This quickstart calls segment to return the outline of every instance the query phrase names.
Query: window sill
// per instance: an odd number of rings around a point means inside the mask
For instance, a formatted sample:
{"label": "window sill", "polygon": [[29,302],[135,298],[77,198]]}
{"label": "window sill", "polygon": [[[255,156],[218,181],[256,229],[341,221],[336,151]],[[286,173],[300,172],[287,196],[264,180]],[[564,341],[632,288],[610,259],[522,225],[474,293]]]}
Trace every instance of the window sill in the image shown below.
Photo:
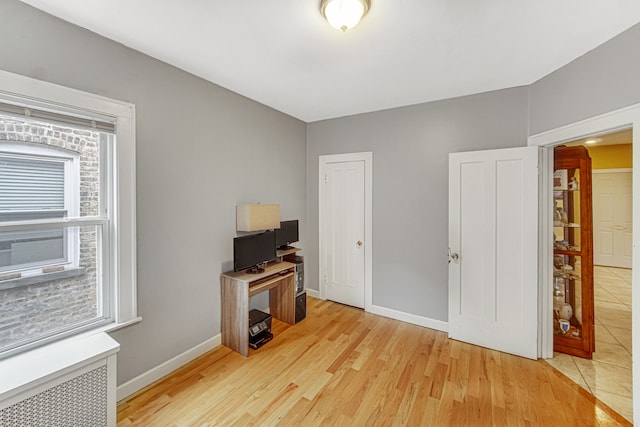
{"label": "window sill", "polygon": [[27,277],[24,277],[0,281],[0,290],[4,290],[36,284],[54,280],[74,277],[86,274],[86,267],[80,267],[78,268],[73,268],[49,273],[45,273]]}
{"label": "window sill", "polygon": [[[0,352],[0,368],[2,367],[4,360],[15,358],[38,351],[39,349],[54,346],[58,343],[71,343],[88,339],[96,335],[113,332],[120,329],[136,324],[142,321],[142,317],[137,317],[129,320],[120,322],[105,320],[99,321],[84,330],[80,330],[74,329],[57,335],[53,335],[48,338],[38,341],[36,341],[21,347],[14,348],[3,353]],[[1,371],[0,378],[2,378]]]}

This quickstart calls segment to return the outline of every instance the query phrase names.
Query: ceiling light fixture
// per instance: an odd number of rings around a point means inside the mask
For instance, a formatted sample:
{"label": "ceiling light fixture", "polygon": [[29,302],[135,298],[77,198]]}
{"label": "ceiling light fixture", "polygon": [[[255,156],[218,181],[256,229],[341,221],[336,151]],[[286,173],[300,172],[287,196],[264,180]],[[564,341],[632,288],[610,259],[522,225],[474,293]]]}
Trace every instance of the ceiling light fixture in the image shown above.
{"label": "ceiling light fixture", "polygon": [[370,0],[321,0],[320,8],[323,15],[326,18],[330,25],[344,32],[356,26],[364,15],[368,12],[370,5]]}

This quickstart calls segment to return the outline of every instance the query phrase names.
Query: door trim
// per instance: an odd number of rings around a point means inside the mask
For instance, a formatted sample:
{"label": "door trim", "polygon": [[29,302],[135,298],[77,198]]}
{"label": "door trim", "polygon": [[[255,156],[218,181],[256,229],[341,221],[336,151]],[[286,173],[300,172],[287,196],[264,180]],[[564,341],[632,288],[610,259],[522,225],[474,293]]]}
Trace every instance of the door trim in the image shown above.
{"label": "door trim", "polygon": [[[528,137],[528,145],[543,147],[543,179],[550,179],[553,162],[553,147],[562,143],[595,135],[631,128],[633,135],[633,147],[640,147],[640,103],[597,116]],[[551,207],[552,185],[543,185],[540,192],[540,216],[541,220],[539,269],[545,273],[540,275],[539,284],[539,295],[541,299],[539,322],[539,333],[541,337],[540,357],[545,358],[553,357],[553,332],[550,320],[552,316],[552,297],[550,287],[546,285],[552,282],[552,220],[553,216]],[[632,325],[640,325],[640,275],[632,274]],[[633,224],[640,224],[640,173],[633,175]],[[640,368],[633,371],[633,419],[640,419]],[[632,328],[632,350],[633,366],[640,367],[640,326]],[[640,272],[640,258],[636,252],[640,245],[640,234],[635,226],[632,234],[633,250],[635,254],[632,263],[632,271]],[[634,169],[640,168],[640,148],[633,151],[632,165]]]}
{"label": "door trim", "polygon": [[324,205],[325,193],[324,187],[322,184],[326,165],[333,163],[356,161],[364,161],[364,178],[365,182],[364,195],[364,236],[365,240],[364,271],[364,310],[368,312],[372,311],[373,306],[372,299],[372,256],[373,250],[372,227],[372,180],[373,155],[372,151],[355,153],[328,155],[323,155],[319,156],[319,173],[318,177],[319,195],[318,213],[319,247],[318,263],[319,267],[319,293],[321,299],[326,299],[326,285],[323,279],[325,273],[323,269],[322,256],[324,248],[323,233],[324,223],[322,206]]}

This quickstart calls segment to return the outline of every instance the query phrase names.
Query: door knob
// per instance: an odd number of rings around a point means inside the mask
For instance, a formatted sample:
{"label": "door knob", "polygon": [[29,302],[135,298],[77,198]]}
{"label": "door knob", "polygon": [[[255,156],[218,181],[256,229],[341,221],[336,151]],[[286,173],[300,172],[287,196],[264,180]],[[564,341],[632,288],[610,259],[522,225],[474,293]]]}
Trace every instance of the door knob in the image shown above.
{"label": "door knob", "polygon": [[359,240],[358,242],[357,240],[357,245],[360,246],[364,245],[363,244],[363,242]]}
{"label": "door knob", "polygon": [[454,252],[455,253],[451,253],[451,256],[450,254],[452,260],[454,260],[454,261],[459,259],[459,254]]}

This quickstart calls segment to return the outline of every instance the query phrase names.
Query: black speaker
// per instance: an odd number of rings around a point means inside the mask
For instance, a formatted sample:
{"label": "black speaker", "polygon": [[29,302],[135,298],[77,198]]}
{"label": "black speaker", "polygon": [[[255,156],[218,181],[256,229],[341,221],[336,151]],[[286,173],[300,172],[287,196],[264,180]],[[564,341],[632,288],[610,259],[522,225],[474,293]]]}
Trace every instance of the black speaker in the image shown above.
{"label": "black speaker", "polygon": [[296,297],[295,310],[295,322],[297,323],[303,320],[306,316],[306,292],[302,293]]}

